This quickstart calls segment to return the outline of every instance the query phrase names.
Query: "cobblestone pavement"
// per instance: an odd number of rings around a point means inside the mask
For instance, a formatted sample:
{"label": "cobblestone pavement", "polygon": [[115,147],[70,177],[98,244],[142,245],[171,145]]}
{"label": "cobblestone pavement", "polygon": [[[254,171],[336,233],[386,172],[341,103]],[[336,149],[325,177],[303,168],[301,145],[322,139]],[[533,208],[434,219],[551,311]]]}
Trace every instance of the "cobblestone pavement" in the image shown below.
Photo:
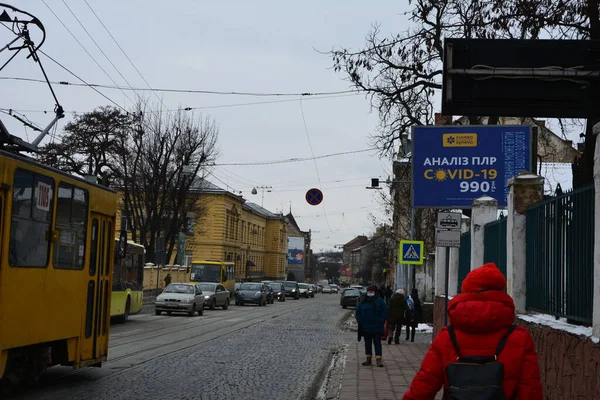
{"label": "cobblestone pavement", "polygon": [[[368,367],[360,365],[365,360],[364,343],[357,340],[353,315],[350,315],[348,321],[343,326],[354,335],[351,340],[337,356],[337,361],[333,367],[328,373],[325,383],[319,393],[318,400],[376,400],[401,399],[407,390],[413,378],[419,369],[423,358],[431,343],[431,333],[417,333],[414,343],[405,341],[403,334],[399,345],[383,343],[383,357],[384,369],[373,366]],[[436,399],[441,399],[443,394],[439,393]]]}
{"label": "cobblestone pavement", "polygon": [[186,317],[144,314],[133,316],[125,325],[112,326],[109,360],[102,368],[73,371],[65,367],[51,368],[36,387],[31,387],[10,398],[43,400],[76,399],[110,400],[165,399],[313,399],[330,358],[330,354],[355,336],[337,326],[344,316],[349,315],[339,307],[339,296],[322,294],[313,299],[290,300],[263,307],[246,306],[214,311],[206,310],[204,316]]}

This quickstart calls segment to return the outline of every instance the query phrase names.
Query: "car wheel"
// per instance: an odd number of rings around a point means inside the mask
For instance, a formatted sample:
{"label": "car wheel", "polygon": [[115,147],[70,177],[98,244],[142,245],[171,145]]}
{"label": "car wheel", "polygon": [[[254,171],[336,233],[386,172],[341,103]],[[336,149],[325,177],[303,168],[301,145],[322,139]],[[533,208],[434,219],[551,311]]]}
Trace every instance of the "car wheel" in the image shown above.
{"label": "car wheel", "polygon": [[227,310],[229,306],[229,298],[227,298],[224,305],[223,306],[223,310]]}
{"label": "car wheel", "polygon": [[163,313],[159,310],[155,310],[155,314],[157,315],[161,315]]}
{"label": "car wheel", "polygon": [[210,308],[211,310],[215,310],[216,308],[216,299],[213,299],[211,303]]}
{"label": "car wheel", "polygon": [[128,321],[130,313],[131,303],[130,297],[128,295],[127,299],[124,313],[120,320],[121,323],[126,323],[124,322]]}
{"label": "car wheel", "polygon": [[196,311],[196,304],[193,304],[192,306],[192,310],[187,314],[191,317],[195,315]]}
{"label": "car wheel", "polygon": [[172,315],[172,312],[171,311],[167,311],[167,315],[170,316]]}
{"label": "car wheel", "polygon": [[346,305],[342,305],[342,308],[345,309],[348,307]]}

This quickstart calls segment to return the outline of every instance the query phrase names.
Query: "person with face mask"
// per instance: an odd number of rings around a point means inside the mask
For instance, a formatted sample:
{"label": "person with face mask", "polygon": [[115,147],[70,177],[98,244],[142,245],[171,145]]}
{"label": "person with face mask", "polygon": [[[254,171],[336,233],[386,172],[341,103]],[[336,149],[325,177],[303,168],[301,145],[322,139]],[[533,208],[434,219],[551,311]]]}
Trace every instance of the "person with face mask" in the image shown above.
{"label": "person with face mask", "polygon": [[364,297],[356,308],[355,316],[358,323],[359,331],[364,339],[365,347],[366,361],[361,364],[368,367],[372,364],[373,345],[375,348],[376,362],[378,367],[383,367],[382,358],[382,345],[381,338],[384,333],[384,325],[388,315],[388,309],[386,303],[381,297],[377,295],[378,290],[374,285],[368,288],[365,298]]}

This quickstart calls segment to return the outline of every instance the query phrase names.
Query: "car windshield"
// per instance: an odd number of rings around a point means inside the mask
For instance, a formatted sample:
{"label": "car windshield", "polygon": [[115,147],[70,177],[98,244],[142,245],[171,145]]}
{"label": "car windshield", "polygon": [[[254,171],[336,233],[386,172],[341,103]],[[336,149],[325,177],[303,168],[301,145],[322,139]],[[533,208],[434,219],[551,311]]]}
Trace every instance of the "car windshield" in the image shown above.
{"label": "car windshield", "polygon": [[295,281],[285,281],[287,282],[283,282],[283,286],[286,287],[291,287],[295,288],[297,284]]}
{"label": "car windshield", "polygon": [[331,289],[331,287],[329,286],[325,286],[322,288],[327,289]]}
{"label": "car windshield", "polygon": [[241,285],[240,290],[256,291],[260,291],[261,289],[261,288],[260,284],[252,283],[245,283]]}
{"label": "car windshield", "polygon": [[215,292],[216,290],[216,284],[206,283],[200,283],[202,284],[197,284],[204,293],[204,291],[211,292]]}
{"label": "car windshield", "polygon": [[354,289],[349,289],[344,292],[344,296],[359,296],[360,294],[360,292],[358,290]]}
{"label": "car windshield", "polygon": [[178,284],[170,284],[165,288],[164,292],[167,293],[175,293],[188,294],[192,294],[194,293],[194,289],[192,285]]}
{"label": "car windshield", "polygon": [[191,271],[190,280],[193,282],[210,282],[221,283],[221,266],[213,264],[201,264],[192,264]]}
{"label": "car windshield", "polygon": [[281,286],[283,286],[279,283],[272,283],[268,285],[275,291],[277,291],[281,290]]}
{"label": "car windshield", "polygon": [[306,284],[300,283],[299,286],[299,288],[303,289],[307,289],[308,287],[308,285]]}

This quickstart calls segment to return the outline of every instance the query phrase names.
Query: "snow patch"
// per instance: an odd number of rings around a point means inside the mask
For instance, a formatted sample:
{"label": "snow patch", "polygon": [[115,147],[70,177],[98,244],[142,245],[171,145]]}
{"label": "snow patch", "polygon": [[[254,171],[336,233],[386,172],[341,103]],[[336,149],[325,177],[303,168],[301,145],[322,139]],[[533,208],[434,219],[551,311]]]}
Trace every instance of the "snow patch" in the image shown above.
{"label": "snow patch", "polygon": [[545,314],[518,314],[517,317],[528,322],[534,323],[551,327],[551,328],[568,332],[577,335],[592,337],[592,327],[587,327],[574,325],[567,323],[565,318],[561,318],[557,321],[553,316]]}
{"label": "snow patch", "polygon": [[417,325],[416,332],[428,333],[432,333],[433,331],[433,326],[428,324],[421,324],[421,323]]}

